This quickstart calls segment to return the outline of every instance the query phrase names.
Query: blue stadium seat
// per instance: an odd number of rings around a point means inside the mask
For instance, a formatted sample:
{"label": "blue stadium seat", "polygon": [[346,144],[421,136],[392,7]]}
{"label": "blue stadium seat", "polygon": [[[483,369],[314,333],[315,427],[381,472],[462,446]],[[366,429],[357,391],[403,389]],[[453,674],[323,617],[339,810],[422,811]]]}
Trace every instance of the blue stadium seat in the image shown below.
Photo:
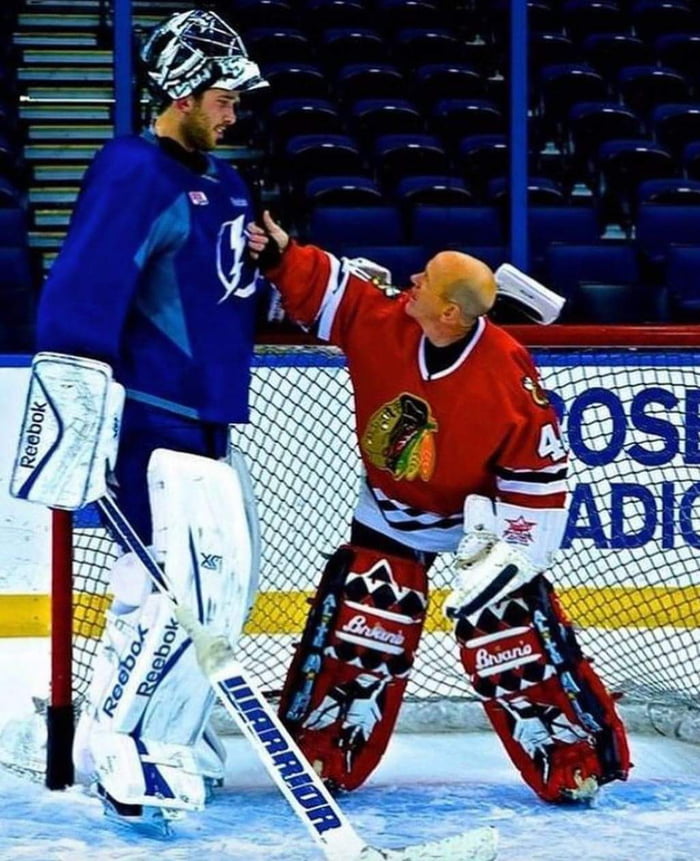
{"label": "blue stadium seat", "polygon": [[627,230],[631,227],[636,199],[637,186],[644,180],[677,176],[681,167],[668,149],[651,140],[619,139],[604,142],[599,149],[596,160],[602,183],[602,198],[607,220],[618,222]]}
{"label": "blue stadium seat", "polygon": [[649,293],[636,285],[611,283],[610,281],[594,282],[582,282],[578,285],[578,300],[580,309],[579,322],[587,324],[608,325],[636,325],[648,322],[656,322],[650,309]]}
{"label": "blue stadium seat", "polygon": [[384,198],[377,184],[372,178],[352,175],[348,176],[332,176],[314,177],[307,182],[304,191],[304,200],[310,207],[323,206],[359,206],[378,205],[384,203]]}
{"label": "blue stadium seat", "polygon": [[633,246],[628,243],[599,242],[592,244],[573,244],[556,242],[549,245],[545,252],[544,275],[546,285],[568,300],[561,317],[562,322],[576,320],[580,322],[586,318],[586,309],[580,305],[579,285],[583,282],[638,285],[641,278],[636,252]]}
{"label": "blue stadium seat", "polygon": [[250,29],[245,34],[245,43],[250,56],[259,64],[266,65],[272,63],[314,63],[314,53],[311,41],[303,31],[297,28],[287,27],[262,26]]}
{"label": "blue stadium seat", "polygon": [[438,100],[433,106],[431,114],[431,129],[440,136],[449,150],[454,151],[464,137],[471,135],[494,134],[506,133],[507,127],[505,118],[495,101],[486,99],[444,98]]}
{"label": "blue stadium seat", "polygon": [[341,117],[335,105],[329,99],[302,97],[281,98],[272,102],[268,110],[268,126],[273,139],[278,146],[282,145],[293,136],[304,135],[338,134],[342,129]]}
{"label": "blue stadium seat", "polygon": [[329,94],[328,85],[326,77],[319,67],[311,63],[290,63],[284,62],[263,64],[262,71],[265,78],[269,81],[271,91],[276,98],[327,98]]}
{"label": "blue stadium seat", "polygon": [[567,63],[543,67],[540,72],[539,82],[535,82],[540,96],[540,104],[539,109],[544,123],[553,135],[561,135],[566,118],[571,107],[575,104],[581,102],[604,101],[608,96],[608,88],[603,76],[592,67],[584,63]]}
{"label": "blue stadium seat", "polygon": [[375,12],[380,26],[383,30],[391,32],[399,29],[418,28],[429,28],[449,26],[450,21],[444,4],[430,0],[374,0]]}
{"label": "blue stadium seat", "polygon": [[477,245],[469,242],[462,246],[455,246],[455,250],[457,250],[475,257],[481,260],[489,266],[494,271],[503,263],[508,261],[508,249],[505,244],[497,245]]}
{"label": "blue stadium seat", "polygon": [[424,132],[425,126],[422,116],[413,103],[405,99],[372,98],[359,100],[350,106],[349,117],[354,132],[360,141],[370,147],[379,136],[386,134],[419,134]]}
{"label": "blue stadium seat", "polygon": [[540,70],[546,66],[578,61],[581,59],[572,40],[561,31],[550,31],[551,23],[546,31],[537,31],[530,28],[528,36],[528,57],[531,75],[533,80],[538,79]]}
{"label": "blue stadium seat", "polygon": [[609,83],[617,81],[620,70],[625,67],[650,64],[654,58],[653,53],[649,45],[637,36],[624,32],[603,32],[590,34],[583,42],[581,50],[582,58],[605,77]]}
{"label": "blue stadium seat", "polygon": [[326,135],[301,135],[290,138],[286,144],[281,167],[292,181],[299,183],[307,180],[313,176],[326,175],[360,175],[364,173],[364,163],[356,142],[350,136],[337,134]]}
{"label": "blue stadium seat", "polygon": [[680,178],[668,178],[664,179],[651,179],[640,183],[637,189],[637,207],[648,203],[674,205],[700,205],[700,180]]}
{"label": "blue stadium seat", "polygon": [[622,139],[644,138],[644,125],[633,109],[615,102],[607,101],[579,102],[570,108],[567,119],[567,128],[569,136],[569,144],[573,155],[578,164],[583,165],[588,164],[603,142],[617,138]]}
{"label": "blue stadium seat", "polygon": [[344,256],[351,257],[363,257],[388,268],[392,274],[392,283],[396,286],[401,288],[410,286],[410,276],[423,271],[430,255],[422,245],[353,245],[349,244],[341,246],[341,251]]}
{"label": "blue stadium seat", "polygon": [[536,277],[543,274],[547,250],[552,243],[585,244],[595,244],[601,237],[601,227],[597,213],[593,207],[575,206],[528,206],[528,215],[530,267]]}
{"label": "blue stadium seat", "polygon": [[654,108],[661,104],[684,102],[690,98],[691,93],[689,83],[683,75],[673,68],[649,64],[629,66],[621,69],[618,78],[618,90],[625,104],[646,118]]}
{"label": "blue stadium seat", "polygon": [[437,136],[426,134],[388,134],[379,136],[374,143],[373,152],[373,163],[382,182],[388,187],[394,187],[403,177],[411,175],[444,174],[449,171],[449,159]]}
{"label": "blue stadium seat", "polygon": [[[552,178],[536,176],[529,176],[527,183],[527,197],[528,203],[534,206],[561,206],[567,204],[567,197],[561,185]],[[488,181],[486,191],[486,203],[501,205],[506,204],[510,196],[510,177],[498,177]]]}
{"label": "blue stadium seat", "polygon": [[507,175],[509,171],[509,150],[508,139],[505,134],[492,134],[488,135],[470,135],[462,139],[458,146],[458,156],[455,163],[461,167],[466,181],[469,186],[474,188],[479,195],[485,195],[486,185],[489,180],[495,177]]}
{"label": "blue stadium seat", "polygon": [[698,64],[698,58],[700,51],[700,21],[693,31],[657,34],[653,44],[656,59],[661,65],[673,68],[680,72],[696,86],[700,81],[700,68]]}
{"label": "blue stadium seat", "polygon": [[258,27],[290,27],[296,24],[296,14],[292,4],[286,0],[234,0],[233,11],[235,18],[236,26],[245,31]]}
{"label": "blue stadium seat", "polygon": [[367,63],[381,63],[386,61],[387,51],[385,43],[380,33],[370,27],[329,28],[322,33],[318,43],[319,55],[328,69],[337,70],[348,64]]}
{"label": "blue stadium seat", "polygon": [[696,102],[688,102],[659,105],[651,111],[651,124],[655,137],[661,145],[666,147],[675,155],[680,157],[685,145],[689,143],[700,139],[700,104]]}
{"label": "blue stadium seat", "polygon": [[418,67],[414,73],[414,80],[418,99],[428,112],[439,99],[458,98],[485,98],[487,94],[487,80],[479,71],[464,63],[439,62],[426,64]]}
{"label": "blue stadium seat", "polygon": [[655,269],[665,266],[671,247],[676,244],[685,245],[695,244],[700,236],[700,206],[685,206],[657,204],[644,204],[639,209],[636,221],[636,243],[639,250],[651,267]]}
{"label": "blue stadium seat", "polygon": [[405,212],[410,211],[414,206],[423,204],[443,206],[461,206],[468,205],[474,202],[473,194],[466,186],[462,178],[450,175],[419,175],[405,177],[398,182],[395,192],[396,199]]}
{"label": "blue stadium seat", "polygon": [[340,99],[344,104],[348,105],[364,98],[402,98],[407,96],[408,88],[406,80],[402,73],[395,65],[386,62],[372,63],[350,63],[341,67],[338,71],[335,80],[335,87]]}
{"label": "blue stadium seat", "polygon": [[409,221],[409,239],[412,243],[425,245],[431,255],[446,248],[461,248],[469,244],[485,246],[503,246],[506,242],[500,210],[494,206],[468,206],[458,207],[419,205],[412,210]]}
{"label": "blue stadium seat", "polygon": [[567,0],[562,7],[562,20],[565,31],[574,42],[580,43],[588,36],[595,33],[622,32],[628,28],[628,22],[620,5],[614,0]]}
{"label": "blue stadium seat", "polygon": [[406,28],[396,31],[393,41],[394,55],[398,62],[402,62],[406,69],[412,70],[426,64],[445,62],[469,62],[464,40],[453,29],[429,26],[424,28],[416,27]]}
{"label": "blue stadium seat", "polygon": [[636,0],[631,7],[630,20],[636,33],[644,40],[650,41],[662,34],[680,33],[692,31],[694,22],[692,9],[690,4],[684,0]]}
{"label": "blue stadium seat", "polygon": [[337,251],[341,246],[352,245],[401,245],[405,240],[400,213],[396,207],[383,205],[364,207],[316,207],[310,217],[307,235],[308,240],[332,251]]}
{"label": "blue stadium seat", "polygon": [[312,31],[319,31],[337,28],[348,28],[365,26],[370,22],[366,4],[360,0],[304,0],[300,10],[304,25]]}
{"label": "blue stadium seat", "polygon": [[692,245],[673,245],[669,248],[665,272],[665,281],[669,295],[669,299],[674,309],[680,312],[679,316],[688,315],[696,322],[700,315],[700,280],[697,275],[700,270],[700,244]]}

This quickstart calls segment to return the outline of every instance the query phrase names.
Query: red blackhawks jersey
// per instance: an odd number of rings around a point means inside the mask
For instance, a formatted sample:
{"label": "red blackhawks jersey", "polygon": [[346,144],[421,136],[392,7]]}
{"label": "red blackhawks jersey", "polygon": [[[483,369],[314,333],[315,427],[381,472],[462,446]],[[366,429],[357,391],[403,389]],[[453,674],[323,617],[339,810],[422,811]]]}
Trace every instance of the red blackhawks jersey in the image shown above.
{"label": "red blackhawks jersey", "polygon": [[267,275],[278,288],[289,316],[305,326],[316,325],[318,336],[344,350],[354,390],[357,437],[366,474],[354,516],[362,523],[415,549],[434,552],[455,550],[462,535],[464,499],[473,493],[532,508],[563,508],[565,501],[566,454],[560,439],[557,418],[540,385],[538,372],[527,350],[502,329],[481,316],[462,353],[451,366],[431,375],[424,360],[425,337],[419,324],[405,313],[407,293],[391,299],[364,276],[350,260],[339,259],[313,246],[290,245],[278,267]]}

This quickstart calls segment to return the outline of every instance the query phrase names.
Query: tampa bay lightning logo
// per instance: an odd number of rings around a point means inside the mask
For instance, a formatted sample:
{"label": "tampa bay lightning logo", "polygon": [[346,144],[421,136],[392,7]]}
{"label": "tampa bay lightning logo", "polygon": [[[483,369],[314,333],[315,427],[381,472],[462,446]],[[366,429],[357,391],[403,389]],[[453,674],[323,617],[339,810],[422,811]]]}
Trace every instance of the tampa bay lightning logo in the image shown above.
{"label": "tampa bay lightning logo", "polygon": [[217,273],[225,291],[219,302],[220,303],[232,296],[240,298],[246,298],[254,293],[256,284],[254,276],[247,285],[240,285],[241,275],[243,270],[245,245],[244,226],[245,217],[242,213],[235,220],[223,223],[220,228],[217,239]]}

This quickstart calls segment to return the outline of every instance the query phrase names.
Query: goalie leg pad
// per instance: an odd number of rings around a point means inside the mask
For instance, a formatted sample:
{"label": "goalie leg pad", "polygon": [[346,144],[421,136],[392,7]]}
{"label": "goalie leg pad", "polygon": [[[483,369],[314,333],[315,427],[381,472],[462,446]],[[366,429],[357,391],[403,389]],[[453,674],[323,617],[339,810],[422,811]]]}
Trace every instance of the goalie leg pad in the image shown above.
{"label": "goalie leg pad", "polygon": [[328,784],[348,791],[360,786],[378,765],[394,727],[425,620],[427,604],[427,577],[425,567],[416,561],[347,544],[336,551],[328,561],[285,682],[280,705],[280,716],[309,761]]}
{"label": "goalie leg pad", "polygon": [[[190,762],[192,754],[184,755],[199,742],[214,701],[210,686],[198,667],[193,646],[174,618],[169,600],[160,594],[150,594],[143,606],[121,614],[108,610],[106,628],[96,660],[88,699],[77,727],[74,748],[74,759],[78,772],[95,777],[117,801],[127,804],[147,804],[151,806],[179,806],[179,799],[191,799],[196,808],[203,793],[203,772]],[[171,776],[162,780],[174,787],[184,781],[183,787],[167,792],[154,788],[157,782],[149,778],[157,768],[157,763],[165,766]],[[182,764],[182,780],[171,775]],[[145,772],[141,754],[149,756]]]}
{"label": "goalie leg pad", "polygon": [[239,637],[251,605],[251,583],[257,583],[257,563],[256,538],[250,527],[252,505],[246,499],[240,472],[225,462],[167,449],[156,449],[151,456],[148,469],[149,493],[153,518],[153,537],[155,557],[164,567],[166,579],[179,604],[191,609],[198,621],[206,625],[211,634],[225,636],[234,644]]}
{"label": "goalie leg pad", "polygon": [[613,699],[578,646],[573,628],[548,581],[541,575],[500,602],[484,609],[478,616],[459,620],[455,632],[460,648],[460,658],[476,692],[483,701],[489,719],[526,783],[544,800],[554,802],[584,800],[593,796],[598,786],[616,779],[626,780],[630,766],[626,733]]}

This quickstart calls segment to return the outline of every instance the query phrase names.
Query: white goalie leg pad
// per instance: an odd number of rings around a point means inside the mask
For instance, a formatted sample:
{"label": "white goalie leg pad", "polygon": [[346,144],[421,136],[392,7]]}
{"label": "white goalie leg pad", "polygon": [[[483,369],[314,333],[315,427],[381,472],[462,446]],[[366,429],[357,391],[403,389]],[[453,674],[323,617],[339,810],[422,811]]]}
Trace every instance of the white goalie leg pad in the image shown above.
{"label": "white goalie leg pad", "polygon": [[85,358],[53,353],[39,353],[34,357],[18,449],[10,482],[10,492],[15,497],[57,508],[74,510],[105,495],[107,491],[106,477],[116,460],[120,423],[124,400],[124,388],[113,380],[111,367],[105,363]]}
{"label": "white goalie leg pad", "polygon": [[251,547],[251,569],[246,604],[249,614],[253,607],[258,591],[260,575],[261,543],[261,531],[254,488],[245,457],[242,451],[231,443],[228,449],[228,463],[235,473],[240,485]]}
{"label": "white goalie leg pad", "polygon": [[153,517],[154,550],[157,561],[163,565],[166,578],[179,604],[191,610],[197,620],[208,627],[209,634],[226,636],[233,646],[238,639],[249,611],[251,580],[257,582],[257,562],[254,538],[251,534],[243,489],[238,473],[225,462],[159,448],[151,456],[148,471],[149,490]]}
{"label": "white goalie leg pad", "polygon": [[199,668],[191,641],[176,621],[171,603],[165,596],[155,593],[147,597],[142,607],[120,615],[109,611],[101,650],[96,660],[89,699],[78,724],[74,746],[74,762],[79,773],[96,779],[116,800],[127,804],[196,809],[205,797],[204,777],[219,780],[223,777],[223,762],[214,755],[222,751],[210,742],[207,747],[200,743],[215,699],[211,687]]}
{"label": "white goalie leg pad", "polygon": [[166,744],[145,738],[135,739],[130,735],[97,729],[93,737],[93,747],[95,754],[95,776],[99,783],[110,796],[122,803],[165,808],[169,810],[198,810],[203,808],[206,800],[206,788],[200,772],[193,748],[189,746]]}
{"label": "white goalie leg pad", "polygon": [[508,504],[471,494],[465,501],[464,514],[465,534],[458,548],[454,562],[455,584],[442,609],[449,619],[468,618],[528,582],[536,575],[550,566],[561,543],[566,523],[566,509],[536,509]]}

